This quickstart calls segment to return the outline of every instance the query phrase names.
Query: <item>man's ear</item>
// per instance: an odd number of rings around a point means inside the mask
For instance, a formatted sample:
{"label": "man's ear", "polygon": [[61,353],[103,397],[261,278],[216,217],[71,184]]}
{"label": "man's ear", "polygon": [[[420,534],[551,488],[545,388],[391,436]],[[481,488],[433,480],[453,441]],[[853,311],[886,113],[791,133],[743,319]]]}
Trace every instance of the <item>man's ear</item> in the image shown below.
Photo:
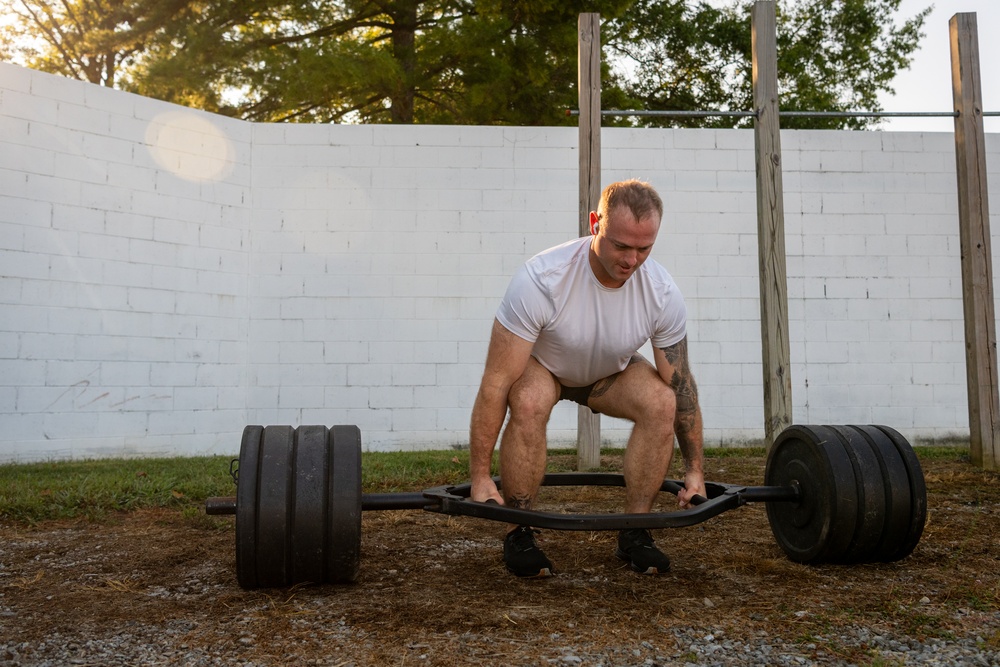
{"label": "man's ear", "polygon": [[597,235],[599,228],[599,220],[598,215],[595,211],[591,211],[589,216],[590,228],[592,235]]}

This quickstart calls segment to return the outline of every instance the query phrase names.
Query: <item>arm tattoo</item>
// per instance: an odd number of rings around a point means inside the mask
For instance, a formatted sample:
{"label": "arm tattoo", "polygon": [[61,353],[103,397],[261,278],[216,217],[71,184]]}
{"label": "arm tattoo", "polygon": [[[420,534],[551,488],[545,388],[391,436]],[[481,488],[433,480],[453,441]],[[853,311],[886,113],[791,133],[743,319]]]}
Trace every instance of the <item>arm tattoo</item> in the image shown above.
{"label": "arm tattoo", "polygon": [[696,385],[689,366],[686,337],[678,343],[665,348],[661,348],[671,369],[671,376],[668,383],[675,392],[677,406],[674,423],[677,439],[684,457],[687,471],[702,470],[702,425]]}
{"label": "arm tattoo", "polygon": [[690,418],[698,409],[698,397],[696,384],[689,367],[686,337],[679,342],[669,347],[661,348],[673,370],[669,384],[675,392],[677,398],[678,420],[683,421]]}

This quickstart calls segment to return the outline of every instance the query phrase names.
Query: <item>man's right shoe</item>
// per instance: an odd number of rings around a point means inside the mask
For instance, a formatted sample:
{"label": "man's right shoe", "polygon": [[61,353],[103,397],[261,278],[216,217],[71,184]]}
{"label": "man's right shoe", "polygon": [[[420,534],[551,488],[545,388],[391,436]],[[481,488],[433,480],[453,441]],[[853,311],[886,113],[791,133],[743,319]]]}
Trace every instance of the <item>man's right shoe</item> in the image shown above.
{"label": "man's right shoe", "polygon": [[504,542],[504,560],[507,570],[518,577],[527,578],[541,578],[551,576],[553,571],[552,564],[535,542],[534,536],[536,532],[527,526],[520,526],[506,535]]}
{"label": "man's right shoe", "polygon": [[670,559],[656,547],[649,531],[645,529],[626,529],[619,532],[618,544],[615,554],[618,558],[627,562],[633,571],[644,574],[664,574],[670,570]]}

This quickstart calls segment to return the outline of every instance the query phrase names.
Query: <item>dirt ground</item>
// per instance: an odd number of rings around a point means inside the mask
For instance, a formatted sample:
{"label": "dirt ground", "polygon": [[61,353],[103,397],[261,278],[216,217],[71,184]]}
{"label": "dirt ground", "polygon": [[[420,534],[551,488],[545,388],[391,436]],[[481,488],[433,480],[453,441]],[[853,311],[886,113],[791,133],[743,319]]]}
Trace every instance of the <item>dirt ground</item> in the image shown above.
{"label": "dirt ground", "polygon": [[[772,537],[763,505],[746,505],[691,528],[655,531],[657,541],[675,561],[671,573],[657,577],[636,575],[613,556],[613,533],[543,531],[538,540],[557,567],[557,576],[546,580],[518,580],[505,573],[501,559],[501,524],[419,511],[366,512],[363,519],[362,574],[357,585],[244,591],[236,585],[233,518],[200,516],[174,511],[145,511],[123,514],[105,523],[50,523],[34,527],[0,526],[0,664],[127,664],[139,661],[166,664],[478,665],[599,664],[679,664],[696,660],[684,638],[705,636],[730,648],[764,641],[808,664],[903,664],[881,657],[877,646],[844,639],[862,629],[871,634],[906,640],[953,642],[973,638],[987,654],[1000,650],[1000,477],[959,462],[923,461],[929,496],[927,526],[914,554],[899,563],[849,566],[803,566],[787,561]],[[572,512],[619,511],[621,489],[544,489],[546,509],[562,508]],[[762,459],[708,458],[706,476],[710,481],[759,484],[763,478]]]}

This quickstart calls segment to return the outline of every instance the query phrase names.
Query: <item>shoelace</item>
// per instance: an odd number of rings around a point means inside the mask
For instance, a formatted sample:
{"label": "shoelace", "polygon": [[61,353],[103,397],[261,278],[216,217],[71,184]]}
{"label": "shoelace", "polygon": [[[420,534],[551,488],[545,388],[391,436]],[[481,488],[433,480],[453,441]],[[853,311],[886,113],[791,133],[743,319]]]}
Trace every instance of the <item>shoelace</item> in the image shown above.
{"label": "shoelace", "polygon": [[649,530],[643,529],[634,529],[637,531],[632,535],[634,536],[633,543],[634,546],[638,546],[644,548],[653,548],[654,541]]}
{"label": "shoelace", "polygon": [[541,532],[527,527],[523,527],[516,530],[516,534],[513,536],[512,543],[516,551],[527,551],[536,548],[534,539],[534,535]]}

